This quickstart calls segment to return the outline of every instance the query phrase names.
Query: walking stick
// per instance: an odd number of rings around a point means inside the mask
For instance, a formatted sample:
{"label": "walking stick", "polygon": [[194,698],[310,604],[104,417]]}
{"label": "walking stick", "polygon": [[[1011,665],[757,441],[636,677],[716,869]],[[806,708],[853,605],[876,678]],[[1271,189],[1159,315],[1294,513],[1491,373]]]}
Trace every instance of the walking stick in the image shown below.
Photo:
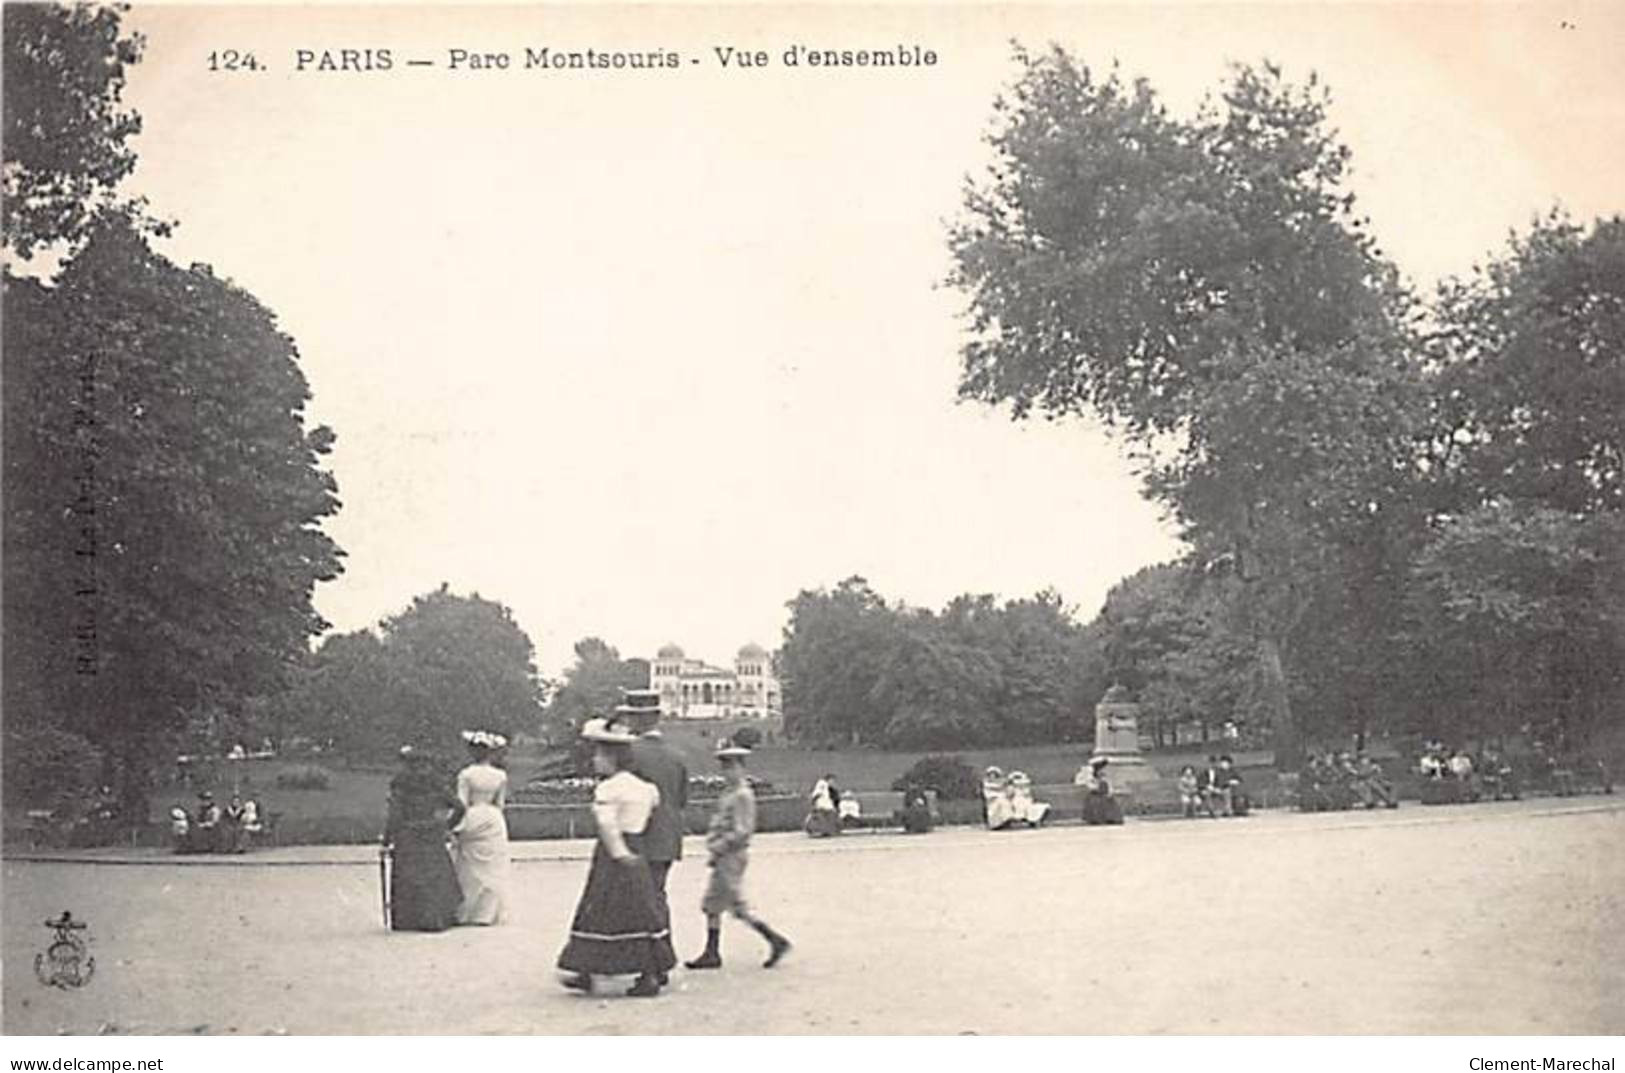
{"label": "walking stick", "polygon": [[383,921],[384,927],[388,930],[391,926],[391,906],[389,898],[389,873],[390,851],[389,846],[379,846],[379,870],[380,892]]}

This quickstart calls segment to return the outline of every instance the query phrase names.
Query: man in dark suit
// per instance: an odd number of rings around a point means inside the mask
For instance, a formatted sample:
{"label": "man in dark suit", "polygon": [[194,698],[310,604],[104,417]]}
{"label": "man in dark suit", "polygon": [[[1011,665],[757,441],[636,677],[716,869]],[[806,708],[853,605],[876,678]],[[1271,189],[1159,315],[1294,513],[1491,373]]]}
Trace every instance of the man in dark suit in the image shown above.
{"label": "man in dark suit", "polygon": [[616,715],[640,734],[632,748],[632,774],[658,787],[660,800],[650,818],[644,834],[644,853],[656,891],[662,918],[669,930],[670,912],[667,897],[667,879],[673,863],[682,858],[682,842],[685,831],[684,811],[688,795],[688,772],[680,754],[664,740],[657,726],[660,714],[660,696],[656,690],[626,690]]}

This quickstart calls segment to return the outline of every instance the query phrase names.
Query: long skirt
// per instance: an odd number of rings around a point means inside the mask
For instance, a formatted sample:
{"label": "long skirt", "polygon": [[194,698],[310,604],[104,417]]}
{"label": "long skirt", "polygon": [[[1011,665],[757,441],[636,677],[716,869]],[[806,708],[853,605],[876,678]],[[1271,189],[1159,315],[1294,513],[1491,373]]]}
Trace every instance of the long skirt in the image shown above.
{"label": "long skirt", "polygon": [[1089,825],[1116,825],[1125,823],[1120,803],[1109,794],[1089,793],[1084,796],[1083,807],[1083,822]]}
{"label": "long skirt", "polygon": [[441,931],[455,925],[462,897],[446,842],[444,824],[431,823],[404,828],[395,836],[390,890],[391,925],[394,930]]}
{"label": "long skirt", "polygon": [[463,893],[458,918],[460,923],[485,925],[501,923],[506,919],[510,866],[508,835],[503,812],[492,803],[471,805],[457,830],[456,857],[456,877]]}
{"label": "long skirt", "polygon": [[804,829],[811,837],[824,837],[839,834],[841,829],[838,813],[833,809],[815,808],[810,811],[804,822]]}
{"label": "long skirt", "polygon": [[[569,939],[557,962],[560,969],[572,972],[603,975],[659,973],[668,971],[677,963],[668,928],[661,915],[650,872],[642,858],[632,863],[617,863],[599,843],[595,848],[586,884],[572,921]],[[629,849],[641,853],[641,837],[626,835]]]}
{"label": "long skirt", "polygon": [[986,817],[986,824],[989,830],[999,830],[1009,827],[1017,818],[1008,796],[1000,792],[985,795]]}

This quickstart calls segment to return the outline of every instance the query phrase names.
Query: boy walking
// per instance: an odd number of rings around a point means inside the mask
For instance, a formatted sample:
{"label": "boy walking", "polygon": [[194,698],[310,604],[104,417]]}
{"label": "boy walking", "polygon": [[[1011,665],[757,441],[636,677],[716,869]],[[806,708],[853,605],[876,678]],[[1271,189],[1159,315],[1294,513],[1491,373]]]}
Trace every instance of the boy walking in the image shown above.
{"label": "boy walking", "polygon": [[748,861],[748,847],[755,828],[755,799],[746,777],[744,761],[751,751],[724,738],[715,754],[728,785],[717,803],[709,824],[706,844],[710,857],[710,876],[701,907],[707,919],[707,940],[704,952],[698,958],[684,963],[688,969],[713,969],[721,967],[720,946],[721,916],[728,911],[754,929],[768,942],[770,953],[763,967],[772,968],[791,948],[790,942],[750,912],[744,896],[743,877]]}

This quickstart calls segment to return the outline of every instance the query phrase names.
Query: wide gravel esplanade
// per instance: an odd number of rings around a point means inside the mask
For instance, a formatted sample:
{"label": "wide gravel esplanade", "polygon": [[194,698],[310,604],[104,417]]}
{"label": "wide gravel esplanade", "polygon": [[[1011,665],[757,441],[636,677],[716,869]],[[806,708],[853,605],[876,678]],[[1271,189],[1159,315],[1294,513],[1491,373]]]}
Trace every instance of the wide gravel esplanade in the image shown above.
{"label": "wide gravel esplanade", "polygon": [[[751,899],[797,942],[795,953],[771,973],[760,969],[760,942],[735,922],[725,924],[723,972],[677,974],[659,999],[582,998],[558,989],[552,969],[586,865],[581,843],[518,843],[513,924],[432,935],[384,933],[371,847],[288,848],[207,864],[150,856],[144,866],[6,860],[3,876],[4,1031],[15,1034],[68,1032],[409,1033],[1225,1033],[1614,1034],[1625,1032],[1625,960],[1616,956],[1625,921],[1625,803],[1599,798],[1314,815],[1267,813],[1239,820],[1137,823],[1114,829],[1067,827],[1036,831],[943,830],[926,836],[853,836],[814,842],[799,835],[762,835],[752,850]],[[50,936],[41,922],[67,908],[89,923],[97,976],[78,993],[41,987],[27,969]],[[674,869],[671,890],[678,954],[692,957],[705,937],[698,905],[707,869],[697,853]]]}

